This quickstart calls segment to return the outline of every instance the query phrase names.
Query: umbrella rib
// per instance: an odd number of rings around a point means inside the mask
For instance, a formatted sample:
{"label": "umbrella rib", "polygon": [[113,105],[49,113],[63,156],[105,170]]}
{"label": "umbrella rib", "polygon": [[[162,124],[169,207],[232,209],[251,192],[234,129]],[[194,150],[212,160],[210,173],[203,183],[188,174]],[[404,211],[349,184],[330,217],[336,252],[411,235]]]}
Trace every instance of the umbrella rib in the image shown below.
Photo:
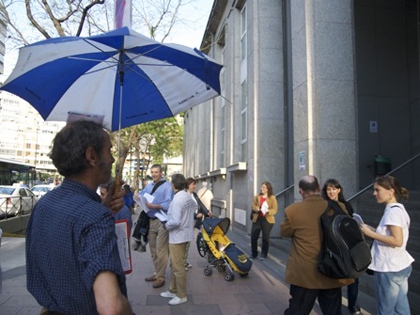
{"label": "umbrella rib", "polygon": [[[105,53],[103,54],[108,54],[110,58],[113,58],[118,64],[118,60],[119,59],[115,58],[115,53],[113,53],[107,52],[100,48],[92,42],[89,40],[85,38],[83,38],[84,41],[99,51]],[[147,56],[148,53],[153,51],[159,48],[159,46],[157,46],[150,49],[144,53],[140,54],[139,54],[134,58],[131,59],[133,60],[139,58],[143,56]],[[124,48],[118,49],[118,53],[120,54],[130,51],[127,49]],[[161,46],[163,46],[162,43]]]}
{"label": "umbrella rib", "polygon": [[[139,63],[124,63],[124,65],[127,69],[148,80],[151,81],[149,77],[144,75],[140,72],[137,70],[137,66],[144,65],[160,67],[173,67],[175,66],[170,64],[162,65],[157,64]],[[67,57],[70,59],[80,60],[91,61],[99,61],[107,64],[110,66],[98,68],[94,70],[86,71],[84,75],[91,74],[115,67],[117,66],[117,63],[113,63],[109,61],[106,61],[88,58],[74,57]]]}
{"label": "umbrella rib", "polygon": [[[162,44],[159,46],[154,47],[151,49],[150,49],[147,51],[141,54],[139,54],[135,57],[137,58],[132,58],[132,60],[137,59],[143,56],[148,56],[148,52],[149,53],[160,48],[160,46],[164,46]],[[153,57],[148,57],[151,58]]]}
{"label": "umbrella rib", "polygon": [[[91,58],[73,57],[66,57],[69,59],[79,60],[88,61],[100,62],[112,64],[112,66],[118,63],[116,62],[115,64],[109,61],[98,59]],[[145,65],[150,66],[165,67],[163,66],[170,67],[175,67],[175,65],[169,63],[163,64],[157,64],[142,62],[136,63],[131,61],[130,64],[138,65]],[[129,64],[129,63],[124,63],[124,65],[128,66]],[[130,61],[134,60],[135,59],[131,59]]]}
{"label": "umbrella rib", "polygon": [[[97,72],[108,68],[114,67],[119,64],[119,60],[115,57],[116,53],[107,52],[100,48],[96,45],[90,41],[84,38],[83,41],[90,45],[99,51],[109,56],[115,63],[109,61],[92,58],[74,57],[67,57],[70,59],[89,61],[99,62],[103,62],[109,64],[109,66],[94,70],[95,71],[88,71],[84,74],[89,74]],[[162,67],[164,66],[171,67],[175,66],[165,61],[167,64],[164,65],[160,64],[137,63],[133,62],[128,63],[124,63],[124,66],[128,69],[147,79],[151,81],[149,77],[145,76],[138,72],[135,68],[141,65],[154,66]],[[148,53],[159,48],[159,46],[149,49],[146,53],[136,56],[135,58],[131,58],[130,61],[133,61],[143,56],[147,56]],[[124,49],[119,49],[118,52],[119,55],[129,51]],[[136,67],[132,67],[129,65],[135,65]]]}
{"label": "umbrella rib", "polygon": [[[109,58],[110,58],[114,59],[117,64],[119,59],[115,58],[115,52],[107,52],[100,48],[89,40],[88,40],[85,38],[82,39],[86,42],[86,43],[90,45],[99,51],[109,56]],[[118,49],[118,53],[121,53],[121,51],[122,50]]]}
{"label": "umbrella rib", "polygon": [[89,58],[81,57],[70,56],[66,58],[70,59],[79,60],[88,61],[101,62],[110,63],[112,62],[100,59]]}
{"label": "umbrella rib", "polygon": [[88,58],[76,57],[68,57],[68,59],[78,60],[87,61],[95,61],[93,62],[108,64],[108,66],[104,67],[102,67],[93,71],[87,71],[85,74],[93,73],[114,67],[115,67],[117,63],[112,63],[114,62],[104,60]]}

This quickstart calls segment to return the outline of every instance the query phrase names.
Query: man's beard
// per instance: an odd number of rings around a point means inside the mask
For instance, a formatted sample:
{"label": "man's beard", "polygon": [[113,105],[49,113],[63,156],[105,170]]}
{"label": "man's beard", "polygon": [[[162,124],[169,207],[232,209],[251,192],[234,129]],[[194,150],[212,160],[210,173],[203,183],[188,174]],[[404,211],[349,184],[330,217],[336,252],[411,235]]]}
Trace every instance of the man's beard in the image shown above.
{"label": "man's beard", "polygon": [[100,168],[103,172],[104,178],[105,176],[107,177],[102,180],[101,184],[107,183],[110,181],[111,177],[112,164],[109,166],[104,160],[102,156],[99,159],[99,166]]}

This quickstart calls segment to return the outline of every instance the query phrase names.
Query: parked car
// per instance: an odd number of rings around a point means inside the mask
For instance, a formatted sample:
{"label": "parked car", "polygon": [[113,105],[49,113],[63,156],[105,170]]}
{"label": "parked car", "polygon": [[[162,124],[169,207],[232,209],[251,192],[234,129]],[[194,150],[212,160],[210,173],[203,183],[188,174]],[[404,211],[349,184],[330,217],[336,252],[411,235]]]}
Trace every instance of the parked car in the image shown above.
{"label": "parked car", "polygon": [[37,202],[38,198],[34,194],[29,188],[18,185],[14,186],[0,186],[0,218],[10,217],[17,215],[21,210],[21,214],[30,213]]}
{"label": "parked car", "polygon": [[39,198],[43,196],[48,192],[55,188],[55,186],[54,185],[38,184],[40,185],[36,185],[31,188],[31,191]]}

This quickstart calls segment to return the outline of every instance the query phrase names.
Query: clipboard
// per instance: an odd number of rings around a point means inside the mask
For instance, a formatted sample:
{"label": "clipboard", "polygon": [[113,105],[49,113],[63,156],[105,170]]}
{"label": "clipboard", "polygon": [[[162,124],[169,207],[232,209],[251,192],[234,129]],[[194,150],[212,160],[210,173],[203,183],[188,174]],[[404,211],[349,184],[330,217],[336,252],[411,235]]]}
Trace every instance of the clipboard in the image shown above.
{"label": "clipboard", "polygon": [[125,274],[130,274],[132,271],[132,263],[130,243],[130,229],[129,224],[127,219],[119,220],[115,221],[115,231],[117,238],[117,245],[122,266]]}

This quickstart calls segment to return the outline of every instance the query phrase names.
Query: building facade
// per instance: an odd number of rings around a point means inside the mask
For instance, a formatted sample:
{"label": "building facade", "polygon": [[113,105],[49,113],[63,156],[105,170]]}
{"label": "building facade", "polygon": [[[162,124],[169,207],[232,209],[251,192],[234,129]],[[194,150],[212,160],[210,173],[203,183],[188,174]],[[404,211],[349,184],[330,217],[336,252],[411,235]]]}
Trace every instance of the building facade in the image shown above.
{"label": "building facade", "polygon": [[[313,174],[323,183],[330,178],[337,178],[343,186],[347,198],[355,197],[351,204],[373,225],[378,223],[383,210],[381,205],[376,205],[369,187],[375,177],[392,170],[403,186],[411,190],[413,203],[406,206],[412,218],[409,247],[414,256],[418,257],[420,198],[420,142],[419,53],[419,0],[398,1],[350,0],[320,1],[314,0],[215,0],[200,49],[226,66],[221,73],[221,96],[191,109],[185,113],[184,174],[212,183],[213,195],[212,208],[214,213],[231,218],[233,228],[249,233],[252,225],[249,218],[253,196],[258,193],[262,181],[272,182],[279,206],[272,237],[279,237],[279,224],[282,219],[284,206],[301,199],[298,190],[298,182],[304,175]],[[409,289],[419,293],[420,289],[412,280]],[[415,267],[412,278],[419,279],[419,270]]]}
{"label": "building facade", "polygon": [[[315,174],[322,182],[331,177],[339,179],[345,188],[348,197],[368,186],[379,172],[376,165],[382,156],[393,166],[389,169],[397,168],[420,152],[420,125],[416,123],[420,115],[419,96],[419,12],[419,1],[410,0],[381,2],[356,0],[322,1],[289,0],[279,1],[270,0],[252,1],[215,0],[201,47],[203,51],[225,65],[221,75],[222,96],[187,111],[185,116],[184,171],[186,175],[211,180],[215,194],[215,203],[222,204],[236,222],[235,209],[249,210],[253,195],[257,194],[262,181],[271,181],[276,194],[287,195],[283,191],[294,185],[294,199],[299,199],[297,184],[300,178],[307,174]],[[420,188],[420,161],[414,161],[395,174],[407,188]],[[285,204],[291,200],[283,197]]]}
{"label": "building facade", "polygon": [[57,132],[64,126],[65,122],[45,122],[36,110],[30,104],[16,96],[6,91],[0,91],[0,126],[1,130],[0,145],[0,156],[26,163],[36,166],[37,170],[51,173],[55,173],[56,169],[48,155],[51,149],[52,141]]}
{"label": "building facade", "polygon": [[3,74],[4,72],[4,64],[5,48],[5,44],[7,32],[7,27],[5,22],[0,17],[0,74]]}

